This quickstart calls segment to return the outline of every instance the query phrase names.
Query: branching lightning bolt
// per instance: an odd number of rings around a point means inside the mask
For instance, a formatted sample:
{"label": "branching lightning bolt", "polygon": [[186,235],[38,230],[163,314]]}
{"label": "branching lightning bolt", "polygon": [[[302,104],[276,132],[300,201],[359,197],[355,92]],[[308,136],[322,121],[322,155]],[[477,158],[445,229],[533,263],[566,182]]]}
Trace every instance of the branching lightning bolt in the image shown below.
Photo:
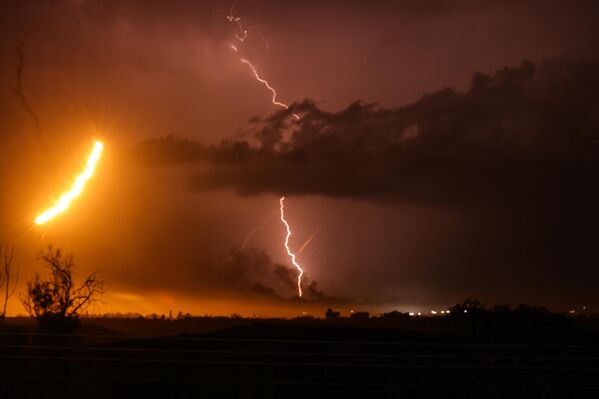
{"label": "branching lightning bolt", "polygon": [[302,253],[305,248],[310,244],[313,239],[317,234],[317,232],[314,232],[305,242],[299,249],[298,252],[297,250],[298,255]]}
{"label": "branching lightning bolt", "polygon": [[[241,55],[238,47],[232,43],[228,43],[231,50],[237,54],[241,63],[247,65],[256,80],[269,90],[272,96],[271,99],[272,104],[287,110],[289,109],[289,105],[278,100],[276,89],[265,79],[260,75],[256,67],[246,58]],[[280,219],[286,229],[285,246],[287,253],[290,258],[292,263],[299,272],[297,283],[298,292],[298,296],[302,298],[302,291],[301,284],[304,271],[298,263],[296,259],[296,255],[290,250],[289,241],[292,233],[289,225],[284,216],[284,201],[285,197],[280,197]],[[229,23],[234,23],[237,27],[238,31],[235,35],[237,42],[244,43],[247,38],[250,30],[245,28],[240,17],[234,15],[234,11],[237,1],[235,0],[230,9],[229,13],[226,17]],[[253,229],[244,242],[241,248],[234,252],[235,253],[245,247],[249,239],[257,229]],[[302,247],[302,249],[307,246],[314,236],[314,233]],[[296,112],[291,114],[297,121],[301,118]]]}
{"label": "branching lightning bolt", "polygon": [[241,22],[241,17],[236,17],[233,15],[233,11],[235,7],[236,3],[236,0],[232,5],[230,9],[229,15],[225,18],[231,23],[235,23],[237,26],[241,35],[237,34],[235,36],[238,41],[243,42],[244,42],[248,35],[248,30],[244,28]]}
{"label": "branching lightning bolt", "polygon": [[[272,96],[271,100],[272,104],[278,106],[287,110],[290,107],[286,104],[277,100],[277,93],[275,88],[273,88],[267,80],[260,76],[255,66],[250,61],[245,58],[240,56],[239,58],[241,62],[249,67],[255,79],[262,84],[271,92]],[[237,26],[240,34],[234,34],[237,40],[242,43],[248,38],[248,29],[245,29],[241,21],[241,17],[234,16],[233,12],[236,2],[234,2],[226,19],[231,23],[235,23]],[[230,42],[229,46],[235,53],[239,55],[239,48]],[[299,115],[293,112],[293,116],[296,120],[300,119]]]}
{"label": "branching lightning bolt", "polygon": [[291,230],[289,225],[285,218],[284,213],[284,202],[285,198],[284,196],[280,198],[280,218],[281,222],[285,225],[286,229],[285,246],[287,253],[291,260],[292,264],[296,267],[299,272],[297,283],[298,291],[298,296],[302,298],[301,280],[304,272],[300,265],[296,262],[296,255],[290,250],[289,245],[289,240],[291,236]]}
{"label": "branching lightning bolt", "polygon": [[269,220],[277,213],[275,212],[271,212],[266,218],[261,225],[254,228],[250,231],[243,242],[241,246],[231,253],[231,254],[228,259],[232,259],[234,255],[235,255],[244,249],[245,249],[250,240],[255,233],[264,229]]}
{"label": "branching lightning bolt", "polygon": [[17,48],[17,54],[18,58],[16,78],[16,88],[14,92],[24,109],[32,118],[36,127],[37,137],[42,146],[49,157],[53,165],[54,163],[50,149],[46,141],[38,113],[33,108],[25,94],[23,84],[23,76],[25,67],[24,42],[20,42]]}

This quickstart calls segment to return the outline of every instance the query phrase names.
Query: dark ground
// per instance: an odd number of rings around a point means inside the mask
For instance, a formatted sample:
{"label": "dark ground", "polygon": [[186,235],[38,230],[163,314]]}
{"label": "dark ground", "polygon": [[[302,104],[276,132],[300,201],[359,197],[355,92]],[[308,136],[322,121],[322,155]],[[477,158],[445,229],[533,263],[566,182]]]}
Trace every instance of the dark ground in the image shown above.
{"label": "dark ground", "polygon": [[411,318],[404,314],[388,314],[384,317],[362,320],[345,318],[328,320],[306,318],[289,320],[225,318],[191,318],[179,320],[119,319],[85,318],[76,334],[36,333],[31,319],[9,319],[0,338],[0,398],[228,397],[251,398],[329,397],[334,396],[384,398],[413,397],[506,398],[599,398],[599,317],[557,315],[531,308],[517,310],[500,309],[439,317]]}

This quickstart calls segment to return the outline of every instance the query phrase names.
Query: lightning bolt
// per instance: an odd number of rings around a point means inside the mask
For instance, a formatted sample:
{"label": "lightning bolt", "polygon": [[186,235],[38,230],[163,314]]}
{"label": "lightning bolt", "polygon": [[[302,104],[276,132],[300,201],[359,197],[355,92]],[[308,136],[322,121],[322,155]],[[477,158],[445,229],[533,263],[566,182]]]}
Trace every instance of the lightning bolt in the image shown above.
{"label": "lightning bolt", "polygon": [[233,15],[233,11],[237,2],[236,0],[232,5],[230,9],[229,15],[225,18],[231,23],[235,23],[237,26],[241,35],[237,34],[235,36],[238,41],[243,42],[244,42],[248,35],[248,30],[244,28],[241,22],[241,17],[237,17]]}
{"label": "lightning bolt", "polygon": [[23,76],[25,68],[25,58],[24,49],[25,43],[21,41],[17,47],[17,54],[18,58],[16,78],[16,88],[14,92],[24,109],[32,118],[36,127],[37,137],[42,146],[49,157],[52,164],[54,164],[54,160],[44,134],[38,113],[33,108],[25,94],[23,84]]}
{"label": "lightning bolt", "polygon": [[[278,100],[276,89],[265,79],[260,75],[256,67],[246,58],[241,55],[238,47],[234,43],[229,43],[230,49],[238,56],[241,63],[245,64],[249,68],[255,79],[265,87],[271,94],[271,103],[288,111],[289,105]],[[292,233],[289,225],[284,216],[284,201],[285,197],[280,197],[280,221],[284,224],[286,229],[285,246],[287,253],[290,258],[292,263],[299,272],[297,283],[298,292],[298,296],[302,298],[302,293],[301,282],[304,271],[296,260],[296,255],[289,249],[289,240]],[[238,31],[235,35],[237,42],[244,43],[247,38],[250,30],[245,28],[240,17],[234,15],[234,9],[238,0],[235,0],[232,5],[226,18],[229,23],[234,23],[237,27]],[[238,252],[246,246],[251,236],[258,230],[264,227],[264,225],[251,231],[241,247],[232,254],[234,254]],[[314,236],[314,233],[302,247],[302,249],[307,246]],[[296,113],[291,114],[297,121],[301,117]]]}
{"label": "lightning bolt", "polygon": [[231,254],[228,259],[230,260],[235,255],[239,252],[246,248],[247,245],[252,236],[257,232],[263,230],[268,222],[275,214],[275,212],[271,212],[267,217],[260,226],[258,226],[254,228],[250,231],[240,247],[238,248],[233,252]]}
{"label": "lightning bolt", "polygon": [[[238,55],[241,62],[249,67],[255,79],[266,87],[270,92],[272,96],[271,99],[272,104],[287,110],[290,107],[286,104],[277,100],[277,92],[275,88],[271,86],[267,80],[260,76],[256,68],[249,60],[239,55],[239,51],[238,47],[231,43],[229,43],[229,47]],[[229,14],[226,18],[230,23],[235,23],[237,26],[240,34],[235,34],[235,37],[239,42],[244,43],[248,36],[248,29],[244,28],[240,17],[233,15],[233,11],[236,4],[236,0],[231,7]],[[292,113],[292,115],[297,121],[301,117],[296,113]]]}
{"label": "lightning bolt", "polygon": [[289,225],[285,218],[284,211],[284,202],[285,198],[284,196],[280,198],[280,218],[281,222],[285,225],[286,229],[286,235],[284,245],[286,249],[287,253],[290,258],[292,263],[296,268],[299,272],[297,283],[298,291],[298,296],[302,298],[301,280],[304,272],[300,265],[296,262],[296,254],[292,253],[289,247],[289,240],[291,236],[291,230]]}
{"label": "lightning bolt", "polygon": [[39,225],[44,224],[58,215],[66,211],[70,205],[72,201],[80,195],[85,187],[85,183],[94,175],[95,168],[103,149],[103,143],[97,140],[94,144],[93,149],[88,159],[84,170],[76,179],[71,189],[62,195],[54,206],[46,210],[35,219],[35,223]]}
{"label": "lightning bolt", "polygon": [[303,251],[310,243],[317,234],[317,231],[313,233],[299,249],[297,252],[299,256]]}

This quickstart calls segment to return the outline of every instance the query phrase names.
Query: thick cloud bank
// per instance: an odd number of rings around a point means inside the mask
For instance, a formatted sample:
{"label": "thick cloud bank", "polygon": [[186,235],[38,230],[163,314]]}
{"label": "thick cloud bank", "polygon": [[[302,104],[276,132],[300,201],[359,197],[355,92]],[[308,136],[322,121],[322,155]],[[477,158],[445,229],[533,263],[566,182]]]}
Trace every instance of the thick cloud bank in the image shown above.
{"label": "thick cloud bank", "polygon": [[[448,88],[426,95],[411,105],[393,109],[357,102],[338,112],[325,112],[309,99],[295,104],[288,110],[254,122],[251,140],[226,141],[217,146],[208,147],[171,137],[146,141],[136,148],[137,156],[150,164],[162,164],[203,161],[209,165],[189,183],[196,190],[232,188],[242,195],[266,193],[287,194],[313,194],[422,203],[442,203],[455,205],[502,200],[512,201],[521,198],[563,197],[596,194],[591,182],[598,175],[597,156],[599,152],[599,66],[591,63],[546,62],[539,68],[526,61],[517,67],[505,68],[492,75],[475,73],[468,91],[460,92]],[[290,116],[297,112],[303,116],[298,122]]]}
{"label": "thick cloud bank", "polygon": [[[184,165],[189,190],[232,190],[244,196],[265,193],[296,195],[309,194],[374,202],[413,204],[453,210],[465,219],[470,233],[457,230],[437,264],[447,266],[446,272],[435,269],[433,276],[445,272],[437,290],[445,289],[463,293],[478,289],[499,298],[504,290],[518,290],[521,299],[541,286],[545,296],[539,299],[544,303],[568,303],[575,298],[591,298],[598,257],[595,239],[599,215],[596,210],[599,194],[596,183],[599,177],[599,65],[587,62],[548,61],[538,66],[526,61],[519,66],[502,69],[491,75],[475,73],[469,88],[463,92],[447,89],[425,95],[412,105],[393,109],[357,102],[338,112],[325,112],[311,100],[297,103],[287,110],[252,122],[248,139],[224,142],[209,146],[170,137],[145,141],[134,149],[135,158],[146,165]],[[294,112],[303,115],[298,122],[291,116]]]}

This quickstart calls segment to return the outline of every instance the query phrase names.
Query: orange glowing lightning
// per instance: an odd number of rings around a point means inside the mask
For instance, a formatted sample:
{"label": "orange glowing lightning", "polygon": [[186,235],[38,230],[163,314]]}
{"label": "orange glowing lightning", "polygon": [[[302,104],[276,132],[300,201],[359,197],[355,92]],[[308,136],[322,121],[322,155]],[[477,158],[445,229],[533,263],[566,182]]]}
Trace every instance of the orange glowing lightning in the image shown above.
{"label": "orange glowing lightning", "polygon": [[291,260],[293,265],[298,269],[299,273],[297,282],[298,290],[298,296],[302,298],[301,280],[304,272],[300,265],[296,262],[296,254],[292,253],[289,247],[289,240],[292,233],[290,227],[288,223],[285,219],[284,212],[284,201],[285,197],[284,196],[280,198],[280,218],[281,222],[285,225],[286,229],[286,234],[285,243],[284,243],[287,253]]}
{"label": "orange glowing lightning", "polygon": [[87,181],[94,175],[95,168],[103,149],[103,143],[97,140],[94,144],[93,149],[88,159],[84,170],[76,179],[71,189],[62,195],[54,206],[46,210],[35,219],[36,224],[40,225],[45,223],[67,210],[73,200],[79,196],[83,190]]}
{"label": "orange glowing lightning", "polygon": [[[277,100],[277,91],[270,85],[268,81],[261,77],[253,64],[245,58],[240,56],[240,61],[249,67],[256,80],[264,85],[272,94],[271,103],[285,109],[289,109],[288,105]],[[235,23],[237,26],[241,35],[237,34],[235,36],[238,41],[242,43],[245,41],[248,35],[248,29],[244,28],[241,22],[241,17],[233,16],[233,10],[236,3],[233,3],[229,14],[226,18],[231,23]],[[230,43],[229,46],[236,54],[239,54],[239,49],[234,44]],[[293,116],[296,120],[300,119],[299,115],[293,112]]]}

